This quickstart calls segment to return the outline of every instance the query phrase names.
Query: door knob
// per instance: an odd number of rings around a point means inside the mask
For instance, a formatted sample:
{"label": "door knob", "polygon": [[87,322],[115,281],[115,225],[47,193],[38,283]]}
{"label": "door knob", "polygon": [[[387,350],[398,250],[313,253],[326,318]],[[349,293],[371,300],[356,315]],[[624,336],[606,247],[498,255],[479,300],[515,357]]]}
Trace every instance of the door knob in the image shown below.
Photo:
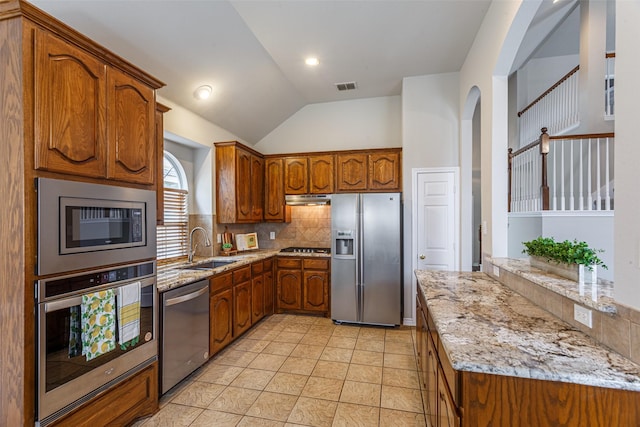
{"label": "door knob", "polygon": [[418,257],[422,260],[426,259],[425,258],[425,255],[423,254],[422,254]]}

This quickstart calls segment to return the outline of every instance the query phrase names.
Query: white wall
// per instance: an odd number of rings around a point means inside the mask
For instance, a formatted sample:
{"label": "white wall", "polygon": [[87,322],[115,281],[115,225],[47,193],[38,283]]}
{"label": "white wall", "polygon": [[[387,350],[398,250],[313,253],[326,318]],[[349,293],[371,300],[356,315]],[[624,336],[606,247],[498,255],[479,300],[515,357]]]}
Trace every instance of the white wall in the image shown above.
{"label": "white wall", "polygon": [[404,78],[402,89],[402,139],[403,153],[404,243],[404,322],[410,324],[415,318],[415,299],[416,281],[412,269],[412,241],[413,235],[411,227],[412,199],[413,186],[412,177],[412,168],[458,166],[459,126],[458,94],[459,80],[458,72],[442,74]]}
{"label": "white wall", "polygon": [[640,1],[616,1],[616,119],[615,123],[616,141],[615,172],[616,190],[615,218],[614,222],[615,262],[616,278],[614,292],[615,299],[640,310],[640,199],[639,195],[640,171],[637,164],[640,157],[640,120],[638,120],[638,95],[640,91],[640,81],[638,74],[640,67],[640,55],[637,54],[640,37]]}
{"label": "white wall", "polygon": [[521,69],[517,71],[517,112],[522,110],[574,68],[579,65],[580,58],[578,54],[543,58],[533,58],[526,63]]}
{"label": "white wall", "polygon": [[460,72],[459,109],[463,109],[469,93],[475,85],[481,91],[481,123],[482,219],[487,225],[483,239],[483,252],[496,256],[507,256],[507,168],[505,167],[508,142],[508,120],[507,107],[508,103],[507,76],[511,68],[515,55],[524,35],[540,4],[540,0],[523,1],[493,1],[488,11]]}
{"label": "white wall", "polygon": [[391,96],[312,104],[303,107],[257,143],[253,148],[264,154],[274,154],[355,149],[399,147],[402,145],[401,136],[401,105],[400,96]]}
{"label": "white wall", "polygon": [[584,241],[593,249],[605,251],[597,255],[609,269],[598,269],[598,277],[608,280],[613,281],[615,268],[614,259],[615,250],[613,237],[614,231],[614,217],[613,212],[583,212],[578,216],[571,212],[561,212],[547,211],[528,214],[513,213],[509,214],[509,251],[508,256],[512,258],[521,258],[527,256],[521,252],[524,248],[522,242],[531,240],[540,236],[552,237],[557,241],[572,240]]}
{"label": "white wall", "polygon": [[[214,124],[173,102],[157,96],[159,102],[171,108],[169,112],[164,114],[164,136],[175,143],[168,146],[173,148],[169,151],[181,160],[189,161],[190,189],[189,213],[206,215],[215,213],[215,160],[213,142],[235,140],[242,142],[237,136]],[[190,150],[191,154],[187,155],[185,150]]]}

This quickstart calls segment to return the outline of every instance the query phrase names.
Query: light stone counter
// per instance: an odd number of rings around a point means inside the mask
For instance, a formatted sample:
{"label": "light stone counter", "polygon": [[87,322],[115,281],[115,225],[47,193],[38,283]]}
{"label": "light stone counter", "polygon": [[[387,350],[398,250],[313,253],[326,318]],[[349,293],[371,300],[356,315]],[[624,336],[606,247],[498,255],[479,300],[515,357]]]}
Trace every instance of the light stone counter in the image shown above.
{"label": "light stone counter", "polygon": [[[278,250],[257,250],[230,256],[221,256],[198,258],[194,259],[193,263],[174,264],[158,268],[157,279],[157,292],[164,292],[199,280],[206,279],[214,275],[218,274],[279,254]],[[210,269],[201,270],[189,269],[189,267],[194,267],[213,261],[234,261],[231,263],[223,266]]]}
{"label": "light stone counter", "polygon": [[494,258],[486,258],[492,264],[512,273],[520,276],[536,284],[566,297],[574,301],[586,306],[605,313],[617,313],[617,308],[613,297],[613,284],[612,282],[599,279],[597,284],[581,284],[571,280],[565,279],[551,273],[546,272],[531,266],[528,259]]}
{"label": "light stone counter", "polygon": [[599,344],[587,335],[575,329],[483,273],[477,272],[443,272],[416,270],[415,274],[431,315],[453,368],[457,370],[581,384],[593,386],[640,391],[640,366]]}
{"label": "light stone counter", "polygon": [[[315,257],[330,258],[331,254],[297,253],[283,253],[276,249],[262,249],[229,256],[221,256],[196,258],[192,264],[184,263],[158,267],[157,280],[157,292],[164,292],[199,280],[206,279],[214,275],[223,273],[230,270],[264,259],[274,256],[309,257]],[[189,267],[195,267],[213,261],[234,261],[231,263],[223,266],[210,269],[201,270],[189,269]]]}

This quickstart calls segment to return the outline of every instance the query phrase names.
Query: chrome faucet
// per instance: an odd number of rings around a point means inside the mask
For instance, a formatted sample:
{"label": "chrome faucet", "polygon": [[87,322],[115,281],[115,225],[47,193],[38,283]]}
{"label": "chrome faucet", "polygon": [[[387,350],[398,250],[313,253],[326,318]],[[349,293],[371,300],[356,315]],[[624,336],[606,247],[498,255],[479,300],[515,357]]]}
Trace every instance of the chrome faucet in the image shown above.
{"label": "chrome faucet", "polygon": [[189,235],[189,240],[188,261],[189,263],[193,262],[193,258],[195,254],[198,245],[197,242],[194,249],[193,245],[193,235],[195,231],[200,230],[203,234],[205,238],[205,247],[211,247],[211,242],[208,237],[206,230],[204,228],[197,226],[192,229]]}

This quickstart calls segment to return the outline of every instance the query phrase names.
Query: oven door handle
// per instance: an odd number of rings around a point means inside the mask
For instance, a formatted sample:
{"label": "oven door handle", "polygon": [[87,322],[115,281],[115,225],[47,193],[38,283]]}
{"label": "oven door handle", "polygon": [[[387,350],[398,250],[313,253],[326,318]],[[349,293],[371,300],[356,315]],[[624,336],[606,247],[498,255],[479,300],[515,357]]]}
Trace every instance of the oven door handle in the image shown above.
{"label": "oven door handle", "polygon": [[52,301],[44,303],[44,307],[45,313],[53,312],[59,310],[81,305],[82,303],[82,296],[79,296],[71,298],[67,298],[60,300]]}
{"label": "oven door handle", "polygon": [[165,300],[164,306],[170,306],[191,300],[196,298],[200,296],[209,291],[208,286],[206,286],[201,289],[195,292],[190,293],[185,295]]}

